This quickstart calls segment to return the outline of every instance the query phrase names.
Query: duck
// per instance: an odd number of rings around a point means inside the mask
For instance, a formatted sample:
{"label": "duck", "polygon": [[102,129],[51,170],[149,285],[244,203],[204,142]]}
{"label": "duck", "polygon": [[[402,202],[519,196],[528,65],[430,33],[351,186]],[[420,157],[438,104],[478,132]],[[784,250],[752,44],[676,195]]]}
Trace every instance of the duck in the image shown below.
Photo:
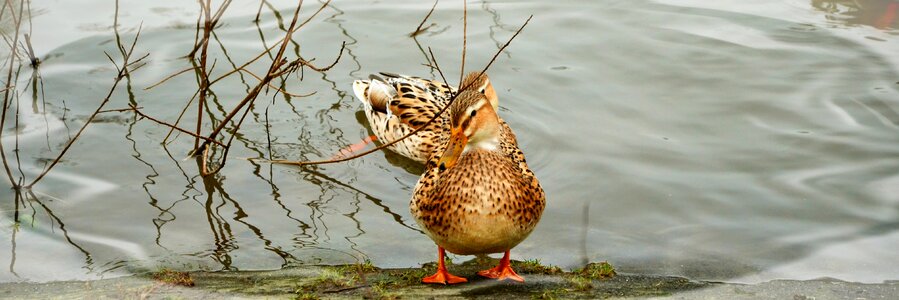
{"label": "duck", "polygon": [[545,206],[545,194],[537,178],[530,169],[510,127],[498,115],[494,103],[485,94],[475,90],[462,90],[445,113],[450,132],[448,138],[436,147],[426,163],[426,167],[414,189],[410,205],[411,214],[423,232],[438,245],[438,267],[436,273],[421,280],[425,283],[448,284],[467,282],[466,278],[453,275],[448,272],[444,260],[446,251],[460,255],[484,255],[503,252],[503,257],[496,267],[478,272],[480,276],[502,280],[525,281],[512,268],[510,262],[510,251],[531,233],[539,221]]}
{"label": "duck", "polygon": [[[450,86],[441,81],[380,71],[381,76],[373,74],[369,76],[369,80],[354,80],[353,90],[356,97],[363,105],[364,111],[374,136],[367,139],[389,142],[400,138],[424,125],[449,103],[451,98],[462,88],[472,89],[485,96],[494,108],[498,110],[498,98],[495,90],[486,73],[480,72],[471,72],[464,77],[458,88]],[[450,132],[449,121],[443,114],[436,120],[415,134],[387,147],[392,151],[423,164],[433,155],[437,146],[448,140]]]}

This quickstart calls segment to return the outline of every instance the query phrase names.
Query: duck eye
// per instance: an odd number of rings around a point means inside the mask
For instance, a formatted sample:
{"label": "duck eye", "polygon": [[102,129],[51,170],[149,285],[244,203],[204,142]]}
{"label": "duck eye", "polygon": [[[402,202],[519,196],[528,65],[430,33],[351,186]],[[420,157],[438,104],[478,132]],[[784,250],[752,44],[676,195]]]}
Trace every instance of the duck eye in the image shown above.
{"label": "duck eye", "polygon": [[486,87],[484,87],[480,89],[479,92],[480,93],[484,94],[486,91]]}
{"label": "duck eye", "polygon": [[477,111],[475,110],[473,110],[470,115],[472,117],[474,117],[476,115]]}

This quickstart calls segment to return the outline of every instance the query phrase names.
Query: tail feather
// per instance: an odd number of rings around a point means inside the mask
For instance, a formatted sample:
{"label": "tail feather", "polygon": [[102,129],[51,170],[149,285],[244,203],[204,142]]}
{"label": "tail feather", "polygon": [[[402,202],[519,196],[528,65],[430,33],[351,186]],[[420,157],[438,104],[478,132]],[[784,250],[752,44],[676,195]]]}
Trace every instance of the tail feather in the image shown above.
{"label": "tail feather", "polygon": [[397,96],[397,92],[395,88],[389,85],[382,79],[372,74],[371,77],[367,97],[373,109],[391,115],[392,113],[391,109],[389,109],[390,102]]}
{"label": "tail feather", "polygon": [[[380,72],[378,73],[389,78],[400,78],[407,77],[396,73],[386,72]],[[373,74],[372,76],[374,76]]]}
{"label": "tail feather", "polygon": [[392,99],[398,96],[395,88],[376,75],[371,75],[369,80],[355,80],[353,86],[354,94],[363,104],[367,110],[372,110],[392,115],[392,111],[388,108]]}

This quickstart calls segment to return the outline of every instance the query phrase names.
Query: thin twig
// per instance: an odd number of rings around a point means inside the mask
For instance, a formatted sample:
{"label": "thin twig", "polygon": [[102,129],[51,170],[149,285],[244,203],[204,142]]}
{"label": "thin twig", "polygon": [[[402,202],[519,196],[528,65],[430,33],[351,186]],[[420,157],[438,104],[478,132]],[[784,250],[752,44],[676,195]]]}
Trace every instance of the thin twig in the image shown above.
{"label": "thin twig", "polygon": [[[203,113],[206,103],[206,98],[208,91],[208,74],[206,68],[207,56],[210,34],[212,30],[212,25],[214,21],[211,17],[211,0],[207,0],[206,4],[204,5],[202,0],[199,1],[204,11],[204,21],[203,36],[200,43],[201,49],[199,69],[195,73],[199,78],[198,87],[199,102],[198,100],[197,114],[196,131],[197,135],[201,134],[203,117]],[[194,139],[194,151],[198,149],[200,140],[198,136]]]}
{"label": "thin twig", "polygon": [[438,72],[438,73],[441,77],[444,83],[448,85],[448,84],[447,80],[439,66],[432,50],[429,46],[428,49],[429,52],[431,57],[431,61],[433,62],[435,68]]}
{"label": "thin twig", "polygon": [[[217,127],[210,133],[208,137],[214,140],[224,127],[242,110],[244,106],[247,106],[247,112],[252,108],[252,104],[258,96],[262,89],[275,77],[271,76],[279,71],[286,62],[283,58],[283,56],[295,30],[299,17],[299,13],[302,6],[302,0],[300,1],[294,12],[293,17],[284,37],[281,42],[280,47],[271,64],[265,76],[247,95],[230,113],[223,118]],[[209,141],[206,141],[198,148],[194,150],[193,154],[200,152],[201,168],[200,172],[202,176],[207,176],[215,173],[207,171],[207,164],[209,145]],[[331,1],[329,0],[322,5],[325,6]],[[246,111],[241,118],[241,120],[245,117]],[[226,154],[229,147],[225,146]],[[239,124],[235,129],[239,130]],[[216,172],[221,169],[221,166]]]}
{"label": "thin twig", "polygon": [[[317,91],[314,91],[308,94],[296,94],[288,92],[285,90],[281,88],[276,86],[270,82],[267,84],[270,88],[274,89],[279,92],[292,97],[308,97],[313,95],[317,93]],[[241,70],[241,71],[250,75],[260,81],[264,80],[263,79],[263,78],[248,70],[244,69]]]}
{"label": "thin twig", "polygon": [[[267,54],[276,47],[282,44],[284,40],[288,36],[285,36],[275,42],[255,57],[245,63],[239,67],[224,74],[211,81],[210,86],[225,78],[226,77],[238,72],[256,61]],[[310,21],[320,13],[330,2],[330,0],[328,0],[315,12],[303,23],[294,30],[299,30],[304,25]]]}
{"label": "thin twig", "polygon": [[435,0],[435,2],[430,10],[421,22],[416,29],[416,30],[409,34],[409,36],[413,38],[422,33],[432,26],[433,26],[433,24],[428,26],[429,27],[422,28],[422,27],[431,15],[435,9],[437,4],[438,4],[439,0]]}
{"label": "thin twig", "polygon": [[260,21],[260,17],[262,9],[266,1],[265,0],[261,0],[259,6],[257,10],[257,13],[254,20],[254,23],[258,23]]}
{"label": "thin twig", "polygon": [[145,90],[149,90],[156,87],[177,76],[183,74],[187,72],[195,69],[194,67],[190,67],[183,70],[174,73],[170,75],[169,75],[158,82],[143,89]]}
{"label": "thin twig", "polygon": [[[225,10],[231,4],[232,0],[225,0],[213,16],[211,12],[211,0],[207,0],[207,3],[203,3],[203,0],[198,0],[201,7],[201,15],[198,19],[197,24],[198,29],[197,38],[199,37],[200,22],[205,16],[205,21],[203,25],[204,33],[208,27],[210,30],[216,27]],[[190,53],[186,56],[192,58],[195,56],[196,52],[201,50],[202,45],[208,43],[208,38],[197,41],[194,47]]]}
{"label": "thin twig", "polygon": [[[123,63],[121,68],[118,68],[118,73],[108,93],[101,103],[97,108],[85,122],[76,134],[67,143],[62,150],[49,166],[44,169],[32,182],[24,187],[29,188],[33,187],[38,182],[58,163],[93,120],[110,100],[117,86],[128,74],[128,66],[145,59],[149,55],[146,55],[134,61],[130,61],[130,59],[141,33],[142,26],[140,26],[133,41],[128,49],[124,53],[122,59]],[[121,44],[117,45],[120,49],[125,49]],[[108,53],[106,53],[107,57],[110,57]],[[116,2],[118,5],[118,0]]]}
{"label": "thin twig", "polygon": [[[314,161],[300,161],[278,160],[269,160],[269,162],[280,164],[300,166],[336,163],[350,160],[358,158],[375,152],[390,146],[417,133],[427,127],[441,116],[454,102],[459,94],[457,93],[452,96],[444,107],[437,112],[430,120],[401,137],[392,141],[383,144],[375,148],[351,156],[334,159]],[[519,28],[507,42],[496,52],[488,63],[480,72],[485,73],[498,57],[518,34],[522,31],[532,18],[532,14]],[[460,86],[459,91],[467,89],[474,82],[470,82],[464,86]]]}
{"label": "thin twig", "polygon": [[[0,116],[0,137],[2,137],[2,128],[5,124],[6,116],[10,98],[10,93],[12,85],[13,72],[15,61],[17,48],[16,46],[21,26],[23,8],[25,0],[20,2],[19,13],[20,14],[17,19],[14,10],[13,12],[12,4],[7,0],[6,3],[9,7],[12,18],[16,21],[15,30],[15,34],[13,40],[7,77],[4,93],[3,107],[2,116]],[[2,142],[0,142],[0,157],[2,157],[3,165],[12,187],[19,187],[15,180],[9,167]]]}
{"label": "thin twig", "polygon": [[112,109],[99,111],[98,113],[121,112],[132,111],[138,110],[136,109],[141,109],[144,107],[129,107],[131,108]]}
{"label": "thin twig", "polygon": [[460,77],[459,84],[460,86],[465,75],[465,64],[467,45],[467,0],[463,0],[463,42],[461,62],[460,73]]}
{"label": "thin twig", "polygon": [[157,119],[150,116],[140,111],[141,107],[132,106],[131,108],[123,109],[120,110],[128,110],[133,111],[141,117],[147,119],[156,123],[162,125],[166,126],[178,131],[192,136],[200,139],[214,143],[221,146],[225,146],[220,142],[215,140],[211,140],[206,137],[189,131],[176,126]]}
{"label": "thin twig", "polygon": [[[192,103],[196,98],[198,91],[195,91],[195,92],[188,101],[187,103],[182,110],[176,120],[174,124],[176,126],[178,125],[185,114],[186,112],[192,104]],[[163,143],[165,144],[168,140],[173,132],[174,132],[174,129],[170,129],[170,130],[167,134],[163,139]]]}
{"label": "thin twig", "polygon": [[278,72],[273,74],[273,77],[279,77],[287,73],[293,72],[298,68],[302,66],[306,66],[315,71],[320,72],[324,72],[329,70],[335,66],[339,61],[345,49],[346,44],[345,40],[342,44],[337,57],[330,65],[323,67],[317,67],[310,63],[313,61],[299,58],[287,64],[282,70]]}

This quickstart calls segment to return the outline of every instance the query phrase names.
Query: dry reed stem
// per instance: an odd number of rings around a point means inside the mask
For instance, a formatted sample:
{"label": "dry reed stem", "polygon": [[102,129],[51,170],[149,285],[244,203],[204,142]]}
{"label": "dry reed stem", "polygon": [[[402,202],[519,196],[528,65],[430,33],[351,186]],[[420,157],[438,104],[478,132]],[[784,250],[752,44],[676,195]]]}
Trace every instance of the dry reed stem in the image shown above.
{"label": "dry reed stem", "polygon": [[440,0],[435,0],[435,2],[432,7],[424,18],[421,22],[417,27],[416,30],[409,34],[409,37],[413,37],[413,38],[422,33],[432,26],[433,26],[433,24],[428,26],[429,27],[421,28],[424,24],[432,14],[434,11],[439,1]]}
{"label": "dry reed stem", "polygon": [[[361,157],[378,151],[394,144],[417,133],[425,128],[440,117],[454,102],[460,93],[457,93],[452,96],[444,107],[440,110],[429,120],[424,124],[416,128],[402,137],[386,143],[372,149],[351,156],[334,159],[314,161],[300,161],[278,160],[269,160],[269,162],[280,164],[300,166],[335,163],[346,161]],[[488,63],[480,72],[485,73],[498,57],[512,41],[522,31],[532,18],[532,14],[519,28],[507,42],[496,52]],[[460,86],[459,91],[469,88],[472,82],[462,87],[460,81]]]}

